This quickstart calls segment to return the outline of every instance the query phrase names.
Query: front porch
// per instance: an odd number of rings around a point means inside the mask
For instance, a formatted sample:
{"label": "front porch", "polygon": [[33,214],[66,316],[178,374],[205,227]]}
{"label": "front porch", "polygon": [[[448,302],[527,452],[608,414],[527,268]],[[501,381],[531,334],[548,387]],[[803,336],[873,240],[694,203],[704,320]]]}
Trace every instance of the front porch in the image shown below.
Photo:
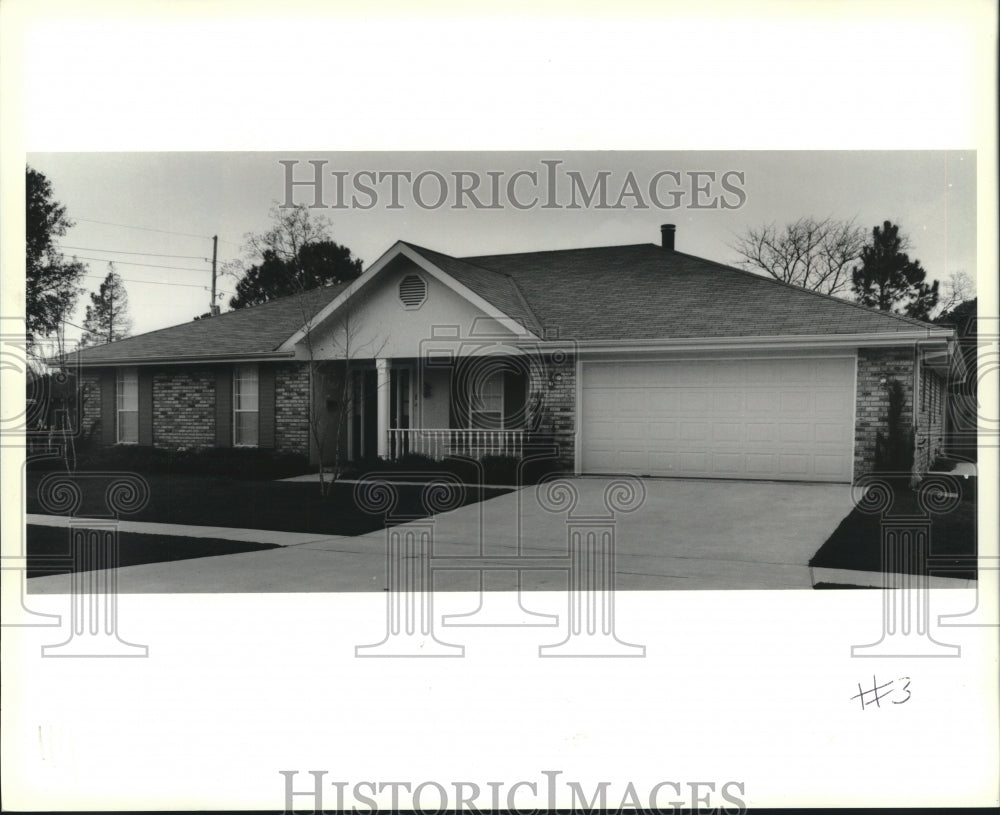
{"label": "front porch", "polygon": [[372,459],[397,460],[414,454],[436,460],[454,457],[481,459],[488,456],[522,458],[533,439],[542,438],[539,432],[543,394],[526,361],[515,356],[493,356],[438,364],[429,359],[377,359],[326,362],[313,378],[315,420],[321,432],[315,434],[313,446],[322,450],[321,461],[325,465]]}

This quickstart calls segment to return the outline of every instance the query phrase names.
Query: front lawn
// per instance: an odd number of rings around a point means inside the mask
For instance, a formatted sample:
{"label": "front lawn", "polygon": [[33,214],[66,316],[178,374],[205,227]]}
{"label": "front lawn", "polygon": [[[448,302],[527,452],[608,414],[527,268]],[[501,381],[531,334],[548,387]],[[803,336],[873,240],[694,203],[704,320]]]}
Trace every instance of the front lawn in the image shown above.
{"label": "front lawn", "polygon": [[[931,513],[930,556],[934,562],[928,573],[932,575],[976,580],[977,524],[976,479],[957,479],[962,491],[961,500],[949,512]],[[866,514],[855,508],[841,523],[810,561],[810,566],[880,572],[882,568],[881,533],[883,516],[876,514]],[[893,504],[887,510],[885,518],[896,516],[923,516],[924,512],[919,505],[916,492],[904,485],[895,485]],[[907,573],[918,574],[923,564],[911,563]]]}
{"label": "front lawn", "polygon": [[[151,473],[143,475],[149,485],[149,501],[146,507],[135,513],[121,516],[122,520],[272,530],[354,536],[381,529],[385,524],[385,516],[367,512],[355,502],[354,484],[336,484],[325,497],[317,483],[290,483],[270,481],[239,481],[223,477]],[[104,499],[107,479],[86,477],[83,472],[76,481],[83,494],[82,506],[75,513],[82,518],[107,515]],[[389,523],[432,515],[422,504],[423,485],[397,485],[398,501]],[[506,489],[469,487],[461,489],[449,506],[461,506],[510,492]],[[28,513],[50,514],[39,501],[38,485],[48,473],[28,470],[26,503]]]}
{"label": "front lawn", "polygon": [[[274,549],[278,545],[204,538],[128,533],[119,533],[119,567]],[[68,529],[28,524],[26,538],[28,578],[86,570],[86,568],[77,568],[78,562],[71,556]],[[94,564],[94,558],[83,558],[82,564]],[[86,542],[81,546],[94,547],[96,543]]]}

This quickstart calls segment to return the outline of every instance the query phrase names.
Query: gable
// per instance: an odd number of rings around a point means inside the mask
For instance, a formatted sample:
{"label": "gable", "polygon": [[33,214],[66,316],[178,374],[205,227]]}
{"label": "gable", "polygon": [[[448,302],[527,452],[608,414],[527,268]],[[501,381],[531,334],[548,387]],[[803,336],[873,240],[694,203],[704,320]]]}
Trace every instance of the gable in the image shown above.
{"label": "gable", "polygon": [[[421,356],[422,347],[442,333],[450,337],[469,338],[486,336],[511,339],[517,336],[509,321],[502,320],[475,305],[442,280],[406,257],[399,257],[314,330],[311,338],[313,353],[316,359],[344,358],[346,347],[351,358],[391,357],[400,358]],[[296,357],[301,359],[309,356],[308,340],[302,339],[295,344]],[[418,297],[422,287],[423,298]]]}

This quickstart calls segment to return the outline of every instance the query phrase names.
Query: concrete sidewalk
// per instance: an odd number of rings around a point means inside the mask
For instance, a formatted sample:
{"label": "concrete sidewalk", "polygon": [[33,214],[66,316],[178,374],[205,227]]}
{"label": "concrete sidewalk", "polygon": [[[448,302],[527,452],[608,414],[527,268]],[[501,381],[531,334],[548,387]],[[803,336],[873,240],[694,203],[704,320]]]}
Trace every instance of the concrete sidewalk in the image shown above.
{"label": "concrete sidewalk", "polygon": [[[349,536],[334,536],[315,533],[300,533],[283,531],[174,524],[164,523],[128,521],[119,520],[116,525],[121,532],[130,533],[217,539],[291,546],[342,538],[350,539]],[[71,520],[81,523],[85,518],[70,518],[66,516],[58,516],[38,514],[26,514],[26,524],[31,525],[64,528],[70,527]]]}
{"label": "concrete sidewalk", "polygon": [[[809,559],[853,506],[848,485],[645,479],[645,500],[635,511],[615,515],[616,587],[621,590],[711,589],[812,589]],[[382,591],[386,585],[386,532],[382,530],[354,537],[181,526],[187,534],[280,544],[279,549],[120,568],[117,580],[121,593],[261,592],[339,592]],[[568,508],[547,510],[533,486],[434,516],[434,556],[485,557],[484,567],[491,557],[564,555],[568,552]],[[605,492],[613,478],[578,478],[571,481],[578,498],[572,517],[606,514]],[[566,573],[558,571],[522,571],[522,590],[565,590]],[[435,572],[434,589],[470,591],[479,588],[476,570]],[[29,579],[28,593],[67,593],[70,584],[67,574]],[[488,589],[509,590],[517,586],[517,573],[509,568],[485,573]],[[182,534],[174,525],[121,522],[122,531]]]}

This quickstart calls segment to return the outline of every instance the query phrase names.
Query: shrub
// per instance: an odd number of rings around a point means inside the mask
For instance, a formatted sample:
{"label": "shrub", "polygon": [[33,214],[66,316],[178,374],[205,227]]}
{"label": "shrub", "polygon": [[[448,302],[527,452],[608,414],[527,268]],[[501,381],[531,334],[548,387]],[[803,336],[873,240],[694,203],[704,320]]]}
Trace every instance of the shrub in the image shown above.
{"label": "shrub", "polygon": [[904,421],[905,396],[902,384],[895,378],[888,383],[889,403],[887,422],[887,433],[879,432],[876,436],[875,466],[876,472],[908,473],[912,469],[915,449],[913,428]]}
{"label": "shrub", "polygon": [[[245,480],[272,480],[310,472],[311,468],[305,456],[250,448],[211,448],[195,450],[173,451],[147,446],[129,445],[88,449],[79,456],[77,469],[83,471],[110,470],[152,473],[210,475]],[[61,459],[56,462],[46,460],[30,465],[34,469],[62,469]]]}

